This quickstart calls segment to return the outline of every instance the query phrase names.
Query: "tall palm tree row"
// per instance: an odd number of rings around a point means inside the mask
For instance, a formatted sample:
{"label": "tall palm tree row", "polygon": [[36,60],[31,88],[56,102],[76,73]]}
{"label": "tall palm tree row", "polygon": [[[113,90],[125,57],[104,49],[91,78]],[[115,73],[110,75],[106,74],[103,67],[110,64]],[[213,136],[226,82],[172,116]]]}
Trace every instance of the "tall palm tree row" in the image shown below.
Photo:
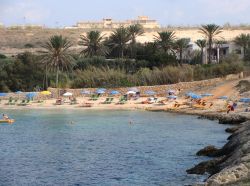
{"label": "tall palm tree row", "polygon": [[66,38],[61,35],[55,35],[51,37],[50,36],[49,41],[47,41],[43,46],[42,44],[43,51],[39,51],[41,52],[42,61],[45,65],[45,72],[47,75],[47,70],[50,70],[56,72],[56,87],[58,87],[59,77],[59,72],[62,71],[66,71],[70,70],[73,66],[74,62],[74,57],[73,59],[72,54],[69,50],[69,49],[72,45],[72,43]]}
{"label": "tall palm tree row", "polygon": [[104,44],[104,36],[103,34],[102,36],[100,31],[90,31],[89,33],[88,31],[86,35],[82,35],[80,36],[80,40],[78,44],[85,47],[86,48],[81,51],[81,54],[83,54],[90,57],[101,55],[105,55],[108,53],[108,49],[107,48]]}
{"label": "tall palm tree row", "polygon": [[249,47],[250,43],[250,34],[242,34],[238,36],[234,39],[234,43],[239,46],[243,48],[243,55],[245,58],[247,49]]}
{"label": "tall palm tree row", "polygon": [[216,36],[217,36],[222,32],[222,28],[218,25],[214,24],[208,24],[206,25],[202,25],[200,29],[200,33],[201,33],[207,38],[208,48],[209,51],[208,52],[209,57],[208,58],[208,63],[211,64],[212,47],[214,41]]}
{"label": "tall palm tree row", "polygon": [[200,40],[202,39],[200,39],[195,42],[195,43],[201,50],[201,64],[204,64],[204,59],[203,61],[204,57],[204,48],[206,48],[207,42],[205,39]]}
{"label": "tall palm tree row", "polygon": [[172,48],[174,43],[175,37],[176,39],[175,34],[175,32],[171,31],[164,31],[162,32],[158,32],[158,35],[154,36],[154,40],[157,44],[160,49],[161,49],[166,53],[168,53],[171,49],[172,51]]}

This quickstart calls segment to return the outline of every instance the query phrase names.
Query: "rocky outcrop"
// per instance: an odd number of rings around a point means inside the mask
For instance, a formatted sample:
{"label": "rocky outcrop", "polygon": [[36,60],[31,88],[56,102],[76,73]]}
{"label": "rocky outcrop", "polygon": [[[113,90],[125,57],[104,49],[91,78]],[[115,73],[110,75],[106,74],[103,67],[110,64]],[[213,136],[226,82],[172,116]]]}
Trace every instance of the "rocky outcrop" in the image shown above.
{"label": "rocky outcrop", "polygon": [[219,124],[240,124],[250,119],[245,116],[237,114],[225,114],[210,112],[208,113],[201,113],[199,117],[200,119],[204,119],[217,120],[219,121]]}
{"label": "rocky outcrop", "polygon": [[217,164],[221,163],[223,161],[224,157],[220,157],[218,158],[217,158],[210,160],[199,163],[199,164],[192,168],[187,170],[186,172],[189,174],[195,174],[202,175],[206,173],[212,174],[216,173],[217,169]]}
{"label": "rocky outcrop", "polygon": [[230,185],[242,185],[246,184],[250,185],[250,182],[248,182],[250,179],[250,121],[247,121],[240,126],[228,139],[229,139],[228,143],[225,145],[215,153],[218,157],[212,160],[207,161],[199,164],[194,167],[194,168],[187,170],[187,173],[196,174],[201,174],[206,172],[212,175],[205,181],[204,185],[209,186]]}
{"label": "rocky outcrop", "polygon": [[224,169],[218,173],[212,176],[207,180],[206,185],[209,186],[223,185],[232,184],[237,184],[237,182],[247,180],[249,176],[249,169],[245,164],[241,163],[239,164],[234,166],[228,167]]}
{"label": "rocky outcrop", "polygon": [[219,148],[218,150],[215,146],[209,145],[211,146],[208,146],[202,149],[195,154],[198,156],[202,156],[215,157],[217,152],[218,152]]}
{"label": "rocky outcrop", "polygon": [[239,128],[240,130],[241,125],[239,125],[234,127],[230,127],[226,129],[225,128],[225,132],[229,133],[233,133],[237,131]]}

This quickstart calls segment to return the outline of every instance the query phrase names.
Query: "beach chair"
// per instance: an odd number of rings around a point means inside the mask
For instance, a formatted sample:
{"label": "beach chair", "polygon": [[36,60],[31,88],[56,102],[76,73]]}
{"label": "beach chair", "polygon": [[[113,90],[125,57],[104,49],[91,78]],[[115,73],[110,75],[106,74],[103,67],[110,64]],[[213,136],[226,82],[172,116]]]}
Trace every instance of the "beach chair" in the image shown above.
{"label": "beach chair", "polygon": [[77,98],[75,98],[71,100],[70,105],[73,105],[78,104],[77,100],[75,99]]}
{"label": "beach chair", "polygon": [[95,101],[99,99],[99,95],[92,95],[90,99],[88,100]]}
{"label": "beach chair", "polygon": [[123,95],[123,98],[122,96],[117,104],[124,104],[128,101],[127,100]]}
{"label": "beach chair", "polygon": [[18,104],[16,105],[21,106],[25,106],[29,104],[30,102],[29,98],[28,100],[23,99],[25,100],[23,100]]}
{"label": "beach chair", "polygon": [[7,105],[14,105],[15,104],[13,98],[11,96],[8,101],[9,102],[5,104]]}
{"label": "beach chair", "polygon": [[106,100],[102,103],[105,104],[111,104],[114,98],[106,98]]}

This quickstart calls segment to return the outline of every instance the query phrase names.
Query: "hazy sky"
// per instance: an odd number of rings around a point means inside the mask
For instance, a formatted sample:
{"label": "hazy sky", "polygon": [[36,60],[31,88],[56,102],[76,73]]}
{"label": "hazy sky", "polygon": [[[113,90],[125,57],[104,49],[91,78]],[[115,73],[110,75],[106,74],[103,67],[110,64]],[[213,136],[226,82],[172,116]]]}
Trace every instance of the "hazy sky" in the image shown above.
{"label": "hazy sky", "polygon": [[139,15],[146,15],[157,20],[162,26],[171,25],[194,25],[208,23],[214,23],[222,25],[228,22],[232,24],[250,23],[250,0],[122,0],[124,1],[118,0],[0,0],[0,21],[6,25],[21,24],[28,23],[45,25],[50,27],[61,26],[70,26],[81,20],[100,20],[108,17],[117,20],[124,20],[136,18]]}

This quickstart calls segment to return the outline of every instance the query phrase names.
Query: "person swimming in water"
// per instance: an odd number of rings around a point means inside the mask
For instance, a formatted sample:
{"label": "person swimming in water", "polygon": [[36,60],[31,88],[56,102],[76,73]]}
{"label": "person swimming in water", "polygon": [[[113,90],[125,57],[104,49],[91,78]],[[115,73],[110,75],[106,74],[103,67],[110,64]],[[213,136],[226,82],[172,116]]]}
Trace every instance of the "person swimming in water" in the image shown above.
{"label": "person swimming in water", "polygon": [[10,119],[7,114],[3,114],[2,117],[4,120],[9,120]]}

